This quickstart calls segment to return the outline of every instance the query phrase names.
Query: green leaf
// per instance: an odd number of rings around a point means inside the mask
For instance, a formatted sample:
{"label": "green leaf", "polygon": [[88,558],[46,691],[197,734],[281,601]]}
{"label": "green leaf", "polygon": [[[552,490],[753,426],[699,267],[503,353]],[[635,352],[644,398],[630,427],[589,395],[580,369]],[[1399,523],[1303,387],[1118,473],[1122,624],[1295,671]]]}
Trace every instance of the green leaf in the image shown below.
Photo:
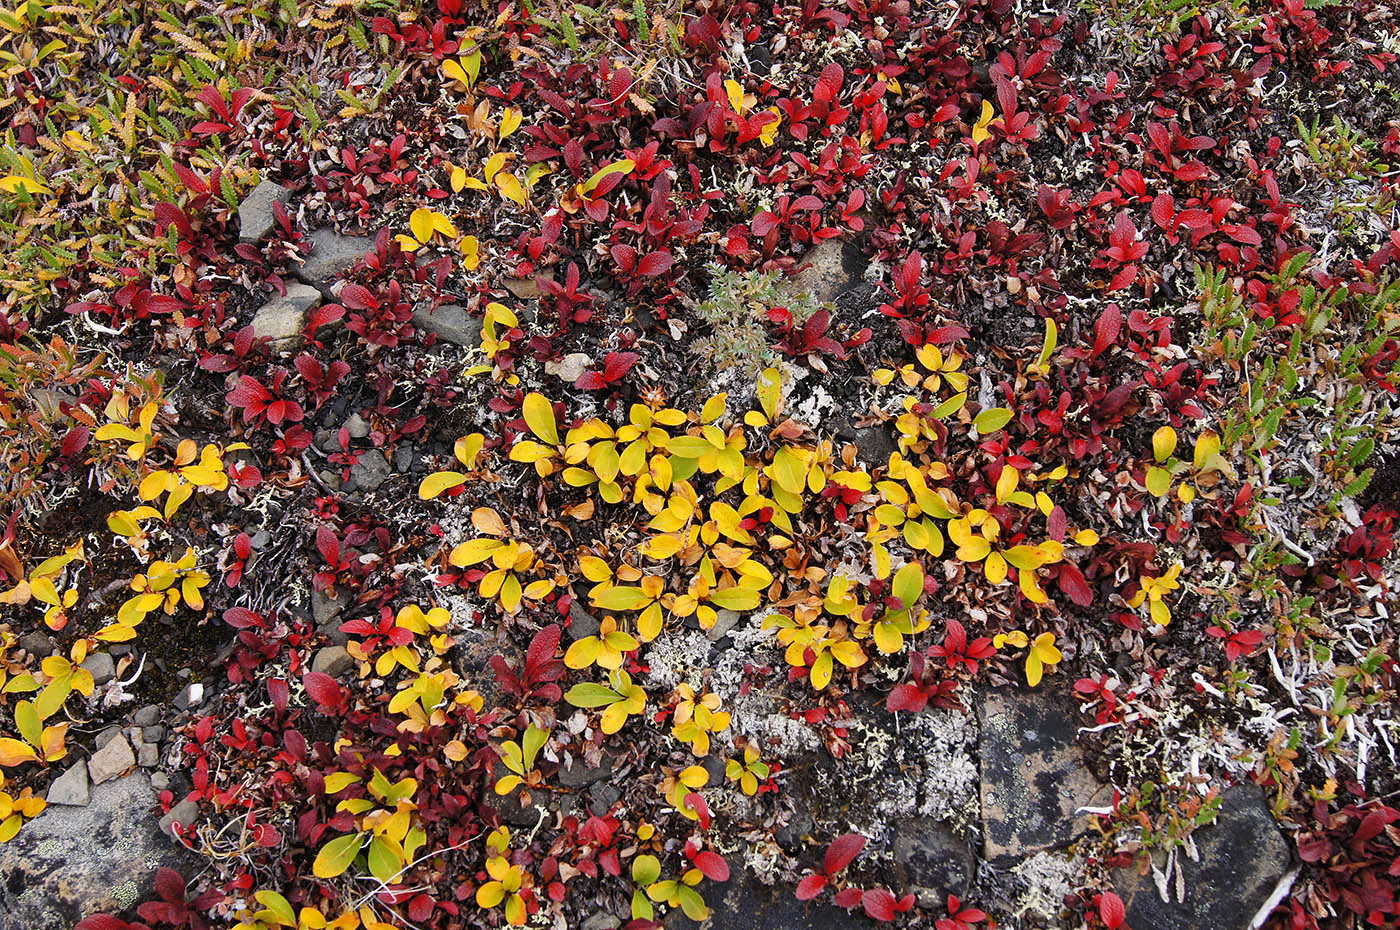
{"label": "green leaf", "polygon": [[360,850],[363,839],[362,834],[348,834],[332,840],[320,849],[313,864],[313,874],[319,878],[334,878],[347,870]]}
{"label": "green leaf", "polygon": [[19,701],[15,708],[14,714],[17,726],[21,736],[28,742],[36,747],[40,745],[42,729],[41,721],[33,703],[28,701]]}
{"label": "green leaf", "polygon": [[565,695],[565,700],[573,706],[584,708],[593,708],[610,705],[623,699],[622,695],[608,687],[598,683],[583,682],[574,686]]}
{"label": "green leaf", "polygon": [[672,438],[667,445],[667,451],[675,456],[690,459],[697,459],[709,452],[714,451],[714,447],[706,438],[686,435]]}
{"label": "green leaf", "polygon": [[980,412],[974,421],[974,425],[980,435],[988,435],[1001,429],[1009,423],[1013,416],[1012,411],[1006,408],[991,408]]}
{"label": "green leaf", "polygon": [[930,416],[935,419],[943,419],[953,414],[962,409],[966,402],[967,396],[966,391],[958,394],[941,404],[933,410]]}
{"label": "green leaf", "polygon": [[1165,469],[1157,466],[1149,467],[1146,477],[1146,489],[1157,498],[1165,496],[1169,491],[1171,486],[1171,474]]}
{"label": "green leaf", "polygon": [[794,494],[800,494],[805,486],[806,476],[806,470],[800,456],[785,446],[778,449],[774,456],[773,463],[773,475],[774,479],[782,489]]}
{"label": "green leaf", "polygon": [[290,903],[286,898],[277,892],[262,890],[254,893],[255,900],[265,908],[272,918],[276,920],[282,926],[296,927],[297,922],[296,915]]}
{"label": "green leaf", "polygon": [[531,723],[526,729],[521,741],[523,752],[523,760],[526,771],[533,769],[535,760],[540,750],[549,739],[549,731],[541,729]]}
{"label": "green leaf", "polygon": [[643,854],[636,857],[632,864],[632,880],[636,885],[644,887],[654,883],[659,878],[661,867],[658,858],[649,854]]}
{"label": "green leaf", "polygon": [[384,837],[376,836],[371,839],[367,858],[371,874],[382,882],[388,882],[395,878],[400,868],[400,862],[394,844]]}
{"label": "green leaf", "polygon": [[917,562],[908,562],[895,575],[891,588],[891,594],[900,600],[905,609],[912,607],[922,594],[925,575],[921,565]]}

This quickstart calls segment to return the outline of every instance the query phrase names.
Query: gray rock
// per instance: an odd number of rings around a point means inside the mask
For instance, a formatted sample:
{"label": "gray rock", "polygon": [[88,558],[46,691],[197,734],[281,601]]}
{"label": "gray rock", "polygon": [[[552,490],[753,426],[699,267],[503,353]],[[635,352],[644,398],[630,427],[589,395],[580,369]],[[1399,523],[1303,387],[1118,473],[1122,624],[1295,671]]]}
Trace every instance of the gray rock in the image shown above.
{"label": "gray rock", "polygon": [[164,772],[155,772],[150,775],[150,781],[152,788],[158,792],[166,790],[170,785],[170,779]]}
{"label": "gray rock", "polygon": [[86,806],[90,800],[90,789],[87,764],[80,760],[51,782],[45,796],[49,805]]}
{"label": "gray rock", "polygon": [[159,747],[155,744],[148,743],[141,746],[137,757],[138,765],[143,768],[156,768],[159,764]]}
{"label": "gray rock", "polygon": [[799,852],[810,844],[809,834],[815,827],[815,820],[803,809],[799,807],[794,812],[788,822],[779,827],[775,832],[775,839],[784,850],[791,854],[795,854]]}
{"label": "gray rock", "polygon": [[321,302],[321,293],[313,287],[303,284],[292,283],[286,286],[287,294],[275,296],[260,308],[252,320],[254,339],[268,337],[274,350],[292,349],[298,342],[305,324],[306,313]]}
{"label": "gray rock", "polygon": [[63,415],[61,407],[65,404],[74,404],[77,400],[76,396],[61,390],[45,388],[35,388],[29,392],[29,398],[39,416],[47,422],[53,422],[59,419]]}
{"label": "gray rock", "polygon": [[899,822],[893,848],[896,875],[904,891],[914,892],[920,907],[934,908],[944,904],[948,893],[961,894],[971,885],[975,872],[975,858],[965,842],[956,836],[946,825],[927,818],[913,818]]}
{"label": "gray rock", "polygon": [[85,659],[80,666],[92,674],[94,683],[99,686],[109,682],[115,677],[115,664],[111,655],[106,652],[94,652]]}
{"label": "gray rock", "polygon": [[495,706],[505,699],[505,692],[501,689],[491,665],[492,659],[498,655],[515,667],[519,667],[521,651],[508,640],[498,640],[494,632],[478,627],[470,627],[453,633],[454,647],[451,653],[456,669],[465,679],[474,683],[477,690],[488,705]]}
{"label": "gray rock", "polygon": [[100,750],[122,734],[123,730],[120,726],[113,725],[105,728],[98,733],[94,740],[94,748]]}
{"label": "gray rock", "polygon": [[505,279],[503,283],[505,288],[518,299],[525,300],[536,300],[541,296],[542,292],[538,286],[536,279],[532,277],[523,279],[511,278]]}
{"label": "gray rock", "polygon": [[136,765],[136,757],[125,737],[118,735],[91,756],[88,766],[91,780],[94,785],[100,785],[120,775]]}
{"label": "gray rock", "polygon": [[370,432],[370,426],[358,412],[350,416],[345,422],[344,427],[349,436],[354,439],[363,439],[369,436]]}
{"label": "gray rock", "polygon": [[359,455],[356,463],[350,468],[350,478],[358,488],[371,492],[376,490],[393,474],[390,466],[382,451],[373,449]]}
{"label": "gray rock", "polygon": [[173,827],[178,822],[182,827],[189,826],[198,815],[198,803],[187,798],[172,806],[169,812],[160,818],[158,825],[159,830],[167,836],[174,838]]}
{"label": "gray rock", "polygon": [[40,631],[32,631],[22,635],[19,640],[19,645],[28,652],[41,658],[46,658],[52,654],[55,648],[53,640],[46,634]]}
{"label": "gray rock", "polygon": [[584,353],[572,353],[559,360],[546,362],[544,366],[545,373],[559,378],[565,382],[572,384],[584,373],[591,361],[591,357]]}
{"label": "gray rock", "polygon": [[609,778],[612,773],[612,758],[604,753],[597,767],[589,767],[579,758],[574,758],[571,767],[561,767],[557,775],[558,784],[567,787],[580,787],[592,784]]}
{"label": "gray rock", "polygon": [[173,701],[176,708],[183,711],[200,705],[204,699],[204,687],[202,683],[192,682],[180,691],[176,696]]}
{"label": "gray rock", "polygon": [[470,315],[463,307],[453,304],[445,304],[433,309],[424,307],[415,311],[412,318],[415,327],[421,331],[435,334],[439,340],[450,342],[459,346],[474,347],[480,344],[483,321]]}
{"label": "gray rock", "polygon": [[0,930],[39,930],[43,928],[71,927],[84,917],[98,912],[119,913],[150,896],[156,871],[162,866],[190,869],[194,857],[159,834],[153,812],[159,803],[145,776],[135,775],[95,787],[87,807],[50,806],[26,825],[15,838],[0,847],[0,925]]}
{"label": "gray rock", "polygon": [[[1291,865],[1290,849],[1257,787],[1247,783],[1225,791],[1216,821],[1192,833],[1200,856],[1197,863],[1178,853],[1177,860],[1184,875],[1184,898],[1175,901],[1176,881],[1167,882],[1171,901],[1163,901],[1150,873],[1142,876],[1134,869],[1118,869],[1112,874],[1115,887],[1125,903],[1129,926],[1154,930],[1247,930],[1256,911],[1265,903]],[[1165,867],[1165,853],[1153,858],[1159,869]]]}
{"label": "gray rock", "polygon": [[600,912],[590,915],[580,926],[580,930],[614,930],[626,921],[614,916]]}
{"label": "gray rock", "polygon": [[[487,805],[496,810],[507,824],[515,827],[534,828],[542,817],[549,818],[549,813],[540,803],[540,792],[533,793],[529,804],[521,805],[525,788],[521,785],[505,796],[495,794],[493,790],[487,791],[484,799]],[[496,765],[494,778],[499,779],[510,773],[503,765]]]}
{"label": "gray rock", "polygon": [[395,449],[394,458],[394,470],[400,474],[408,474],[411,470],[414,463],[415,453],[415,448],[409,444],[404,444],[399,446]]}
{"label": "gray rock", "polygon": [[305,263],[293,271],[294,276],[304,283],[313,286],[327,296],[332,296],[338,278],[359,263],[374,246],[374,238],[358,236],[343,236],[329,229],[321,229],[311,233],[309,237],[312,249]]}
{"label": "gray rock", "polygon": [[[739,868],[738,856],[728,856],[731,867],[731,878],[723,884],[705,883],[702,888],[706,901],[714,911],[706,930],[848,930],[875,925],[829,903],[801,902],[794,897],[791,884],[783,882],[768,886],[746,870]],[[665,915],[663,923],[667,930],[697,930],[702,925],[688,919],[678,908]]]}
{"label": "gray rock", "polygon": [[883,426],[858,427],[848,420],[838,426],[836,435],[839,440],[854,444],[860,461],[871,466],[882,466],[888,463],[890,454],[899,449],[889,429]]}
{"label": "gray rock", "polygon": [[1080,808],[1110,804],[1113,790],[1092,776],[1076,743],[1078,721],[1075,709],[1050,691],[1005,687],[982,695],[978,708],[981,727],[981,802],[985,859],[1003,863],[1068,843],[1093,826],[1089,814],[1076,815]]}
{"label": "gray rock", "polygon": [[132,724],[143,727],[151,727],[160,723],[162,711],[160,705],[145,705],[134,713],[132,720]]}
{"label": "gray rock", "polygon": [[280,203],[285,205],[289,200],[291,192],[279,184],[263,179],[240,204],[238,209],[239,221],[240,243],[254,243],[271,234],[276,222],[273,204]]}
{"label": "gray rock", "polygon": [[343,646],[333,645],[318,650],[313,657],[311,664],[311,670],[329,675],[334,678],[339,678],[351,671],[356,665],[355,661]]}
{"label": "gray rock", "polygon": [[570,623],[567,629],[566,634],[570,641],[575,641],[592,636],[596,636],[600,629],[600,621],[592,614],[582,607],[578,599],[574,599],[571,603],[570,610]]}
{"label": "gray rock", "polygon": [[142,728],[142,736],[144,741],[151,744],[157,744],[165,738],[165,728],[162,726],[148,726]]}
{"label": "gray rock", "polygon": [[712,642],[717,642],[731,631],[742,619],[742,615],[736,611],[721,608],[717,613],[716,625],[705,633],[706,637]]}
{"label": "gray rock", "polygon": [[801,270],[790,279],[788,287],[791,292],[799,294],[810,294],[820,302],[833,301],[844,292],[860,284],[866,262],[858,245],[853,241],[844,242],[839,239],[828,239],[808,250],[801,258]]}
{"label": "gray rock", "polygon": [[600,817],[606,816],[611,809],[621,798],[621,791],[613,785],[605,783],[593,790],[590,809],[593,814]]}
{"label": "gray rock", "polygon": [[343,589],[336,589],[334,597],[324,591],[313,589],[311,596],[311,607],[314,622],[319,630],[333,636],[338,626],[337,621],[349,602],[349,598]]}

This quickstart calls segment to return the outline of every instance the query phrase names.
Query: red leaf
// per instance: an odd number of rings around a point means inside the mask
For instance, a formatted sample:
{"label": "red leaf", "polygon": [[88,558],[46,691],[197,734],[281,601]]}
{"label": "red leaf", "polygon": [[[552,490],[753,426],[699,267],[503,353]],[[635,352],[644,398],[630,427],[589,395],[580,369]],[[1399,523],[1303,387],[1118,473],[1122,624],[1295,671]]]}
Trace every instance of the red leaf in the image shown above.
{"label": "red leaf", "polygon": [[244,629],[262,626],[262,618],[254,612],[246,608],[234,607],[224,611],[223,616],[224,621],[236,629]]}
{"label": "red leaf", "polygon": [[817,874],[809,874],[800,881],[796,890],[796,899],[803,901],[810,900],[818,896],[826,887],[828,880],[825,875]]}
{"label": "red leaf", "polygon": [[1059,567],[1058,582],[1060,589],[1065,592],[1076,605],[1083,607],[1090,607],[1093,602],[1093,593],[1080,570],[1073,563],[1065,562]]}
{"label": "red leaf", "polygon": [[600,373],[592,370],[584,371],[574,382],[575,387],[581,390],[601,390],[607,385]]}
{"label": "red leaf", "polygon": [[609,352],[605,363],[604,376],[605,380],[610,383],[618,380],[626,374],[640,358],[637,352]]}
{"label": "red leaf", "polygon": [[835,903],[840,907],[848,909],[854,908],[860,904],[863,896],[861,889],[853,887],[847,887],[838,892],[835,896]]}
{"label": "red leaf", "polygon": [[345,285],[339,294],[339,299],[342,304],[351,309],[364,310],[376,308],[377,303],[369,290],[362,285],[350,283]]}
{"label": "red leaf", "polygon": [[526,668],[532,677],[537,676],[540,670],[555,656],[561,636],[562,629],[559,624],[552,624],[538,631],[533,638],[527,653],[527,661]]}
{"label": "red leaf", "polygon": [[337,707],[343,700],[343,693],[339,684],[329,675],[319,672],[308,672],[303,679],[303,685],[307,693],[316,703],[325,707]]}
{"label": "red leaf", "polygon": [[81,452],[88,444],[91,434],[87,427],[80,425],[74,427],[66,433],[60,447],[61,454],[66,457],[72,457]]}
{"label": "red leaf", "polygon": [[429,895],[420,893],[410,900],[408,907],[409,918],[414,921],[421,922],[427,921],[433,913],[435,902]]}
{"label": "red leaf", "polygon": [[927,704],[927,697],[920,688],[912,684],[905,683],[895,686],[887,697],[886,706],[888,711],[893,712],[902,710],[916,712],[922,710]]}
{"label": "red leaf", "polygon": [[839,64],[832,62],[824,68],[818,80],[814,94],[814,99],[818,100],[833,101],[841,89],[844,78],[844,71]]}
{"label": "red leaf", "polygon": [[969,338],[970,334],[965,328],[957,324],[949,324],[949,325],[932,329],[927,332],[927,344],[940,345],[951,343],[957,340]]}
{"label": "red leaf", "polygon": [[638,262],[637,273],[643,276],[652,277],[662,274],[671,268],[674,263],[673,256],[668,252],[652,252],[645,256]]}
{"label": "red leaf", "polygon": [[730,870],[725,860],[717,854],[708,850],[697,853],[693,859],[693,863],[708,878],[713,881],[722,882],[727,881],[730,876]]}
{"label": "red leaf", "polygon": [[76,924],[73,930],[130,930],[131,925],[113,916],[104,914],[96,914],[85,918]]}
{"label": "red leaf", "polygon": [[1099,896],[1099,913],[1108,930],[1116,930],[1122,926],[1126,917],[1125,907],[1120,897],[1114,892],[1105,892]]}
{"label": "red leaf", "polygon": [[1161,229],[1172,230],[1175,217],[1174,200],[1171,194],[1167,192],[1163,192],[1154,199],[1151,209],[1152,219]]}
{"label": "red leaf", "polygon": [[333,529],[327,525],[322,525],[317,529],[316,542],[317,548],[326,562],[333,566],[338,566],[340,559],[340,543]]}
{"label": "red leaf", "polygon": [[849,833],[834,840],[827,850],[824,860],[824,871],[829,877],[845,867],[858,856],[867,843],[867,838],[862,835],[854,833]]}
{"label": "red leaf", "polygon": [[861,902],[866,914],[873,919],[886,922],[893,920],[895,915],[895,906],[896,900],[890,891],[880,888],[865,890]]}
{"label": "red leaf", "polygon": [[178,871],[167,867],[162,867],[157,872],[154,883],[155,892],[165,901],[174,904],[184,904],[186,895],[186,887],[185,880]]}
{"label": "red leaf", "polygon": [[1109,304],[1096,322],[1094,346],[1091,357],[1096,358],[1111,345],[1115,344],[1121,331],[1122,321],[1122,313],[1117,304]]}

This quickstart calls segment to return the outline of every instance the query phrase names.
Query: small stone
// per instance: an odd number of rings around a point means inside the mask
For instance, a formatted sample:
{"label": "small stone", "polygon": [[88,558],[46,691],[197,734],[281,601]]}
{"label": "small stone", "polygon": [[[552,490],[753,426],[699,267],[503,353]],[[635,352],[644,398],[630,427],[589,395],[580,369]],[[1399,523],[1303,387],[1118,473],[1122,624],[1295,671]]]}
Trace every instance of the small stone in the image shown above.
{"label": "small stone", "polygon": [[356,663],[344,647],[337,645],[331,645],[318,650],[313,657],[311,664],[311,671],[326,674],[334,678],[339,678],[347,673],[355,667]]}
{"label": "small stone", "polygon": [[351,467],[350,474],[351,480],[355,482],[358,488],[371,492],[377,490],[391,475],[392,471],[387,460],[382,451],[374,449],[359,455],[356,464]]}
{"label": "small stone", "polygon": [[374,240],[370,237],[341,235],[330,229],[320,229],[313,232],[308,236],[312,249],[304,264],[293,270],[293,275],[306,284],[313,286],[327,296],[332,296],[334,287],[341,275],[357,265],[374,247]]}
{"label": "small stone", "polygon": [[394,454],[394,469],[396,473],[403,474],[409,473],[413,464],[415,453],[414,447],[409,444],[404,444],[397,447]]}
{"label": "small stone", "polygon": [[48,635],[40,631],[32,631],[21,636],[18,644],[28,652],[41,658],[46,658],[52,654],[55,648],[53,641]]}
{"label": "small stone", "polygon": [[[1199,855],[1199,862],[1180,854],[1175,858],[1184,876],[1184,898],[1175,901],[1176,881],[1168,881],[1169,901],[1163,901],[1151,874],[1140,876],[1135,868],[1116,869],[1113,874],[1114,885],[1125,904],[1129,926],[1159,930],[1248,930],[1255,914],[1269,898],[1291,865],[1289,845],[1283,836],[1258,787],[1244,783],[1225,792],[1214,824],[1198,828],[1192,835]],[[1159,869],[1165,866],[1165,854],[1153,858]]]}
{"label": "small stone", "polygon": [[727,760],[720,753],[710,753],[702,760],[702,766],[709,775],[708,785],[721,785],[725,783],[726,777]]}
{"label": "small stone", "polygon": [[369,436],[370,432],[370,426],[358,412],[350,416],[345,422],[344,427],[351,438],[356,439],[363,439]]}
{"label": "small stone", "polygon": [[574,599],[570,606],[570,623],[567,629],[567,634],[571,641],[575,641],[592,636],[596,636],[600,630],[600,623],[598,619],[581,606],[578,600]]}
{"label": "small stone", "polygon": [[541,292],[534,278],[519,279],[515,278],[507,278],[503,282],[506,289],[519,300],[535,300],[541,296]]}
{"label": "small stone", "polygon": [[559,784],[568,787],[581,787],[598,782],[610,777],[612,770],[612,758],[605,754],[597,767],[590,768],[580,758],[574,758],[570,767],[561,767],[557,775]]}
{"label": "small stone", "polygon": [[73,806],[86,806],[90,800],[90,789],[87,763],[80,760],[51,782],[46,795],[47,804]]}
{"label": "small stone", "polygon": [[893,847],[896,875],[904,888],[914,893],[921,907],[934,908],[943,903],[948,893],[959,894],[971,885],[975,872],[975,859],[969,847],[945,825],[929,818],[912,818],[899,822]]}
{"label": "small stone", "polygon": [[250,544],[253,549],[257,550],[265,548],[271,540],[270,534],[264,530],[258,530],[252,533],[250,540]]}
{"label": "small stone", "polygon": [[187,798],[174,805],[169,812],[159,819],[159,829],[168,836],[173,837],[173,825],[177,822],[183,826],[189,826],[198,815],[198,804]]}
{"label": "small stone", "polygon": [[240,204],[238,208],[240,243],[255,243],[272,233],[276,222],[274,203],[286,204],[290,197],[291,192],[277,183],[263,179]]}
{"label": "small stone", "polygon": [[135,765],[137,760],[130,745],[123,736],[118,735],[92,755],[88,763],[89,774],[93,785],[99,785],[124,773]]}
{"label": "small stone", "polygon": [[159,792],[168,789],[170,785],[170,779],[164,772],[156,772],[151,774],[150,781],[152,788]]}
{"label": "small stone", "polygon": [[319,476],[325,485],[335,491],[342,490],[342,481],[339,475],[329,470],[320,470]]}
{"label": "small stone", "polygon": [[165,735],[165,728],[162,726],[149,726],[142,728],[142,735],[145,742],[152,744],[157,744],[163,740]]}
{"label": "small stone", "polygon": [[621,792],[614,786],[610,784],[605,784],[593,791],[593,798],[589,808],[593,814],[600,817],[606,816],[612,806],[621,799]]}
{"label": "small stone", "polygon": [[196,682],[188,685],[177,694],[173,702],[178,710],[188,710],[193,707],[197,707],[203,701],[204,687],[201,683]]}
{"label": "small stone", "polygon": [[475,347],[480,343],[483,321],[470,315],[463,307],[453,304],[445,304],[433,309],[426,307],[416,310],[413,315],[413,324],[421,331],[435,334],[439,340],[466,347]]}
{"label": "small stone", "polygon": [[621,922],[617,917],[599,912],[591,915],[580,924],[580,930],[615,930]]}
{"label": "small stone", "polygon": [[546,362],[543,368],[546,374],[553,375],[568,383],[572,384],[584,373],[591,361],[591,357],[583,353],[573,353],[564,356],[562,360]]}
{"label": "small stone", "polygon": [[123,731],[121,727],[113,725],[105,728],[97,734],[94,740],[94,748],[99,749],[104,748],[107,744],[121,735]]}
{"label": "small stone", "polygon": [[293,283],[286,286],[286,295],[276,295],[259,309],[252,320],[254,339],[269,338],[273,350],[291,349],[299,342],[305,323],[306,313],[320,304],[322,294],[314,288],[304,284]]}
{"label": "small stone", "polygon": [[810,815],[799,807],[793,814],[790,820],[775,831],[775,839],[781,848],[790,853],[799,851],[807,847],[809,843],[808,835],[815,829],[815,822]]}
{"label": "small stone", "polygon": [[1090,815],[1075,813],[1083,808],[1106,806],[1112,799],[1112,788],[1098,782],[1088,769],[1076,741],[1078,723],[1076,710],[1047,690],[1030,691],[1017,687],[1004,687],[984,694],[978,704],[981,729],[981,801],[985,860],[1003,863],[1068,843],[1092,826]]}
{"label": "small stone", "polygon": [[105,652],[95,652],[88,656],[80,666],[90,672],[96,685],[104,685],[115,677],[115,664],[111,655]]}
{"label": "small stone", "polygon": [[841,293],[858,285],[862,281],[863,259],[860,247],[853,242],[844,242],[838,239],[828,239],[808,250],[801,258],[801,264],[806,266],[789,280],[788,289],[795,294],[809,294],[820,302],[834,301]]}
{"label": "small stone", "polygon": [[137,761],[140,766],[144,768],[154,768],[158,766],[159,762],[159,749],[157,745],[148,743],[141,746],[137,757]]}
{"label": "small stone", "polygon": [[132,723],[137,726],[146,727],[152,727],[156,725],[160,722],[162,711],[160,705],[145,705],[134,713]]}
{"label": "small stone", "polygon": [[712,642],[717,642],[726,635],[738,624],[742,615],[736,611],[728,609],[719,609],[717,613],[717,619],[715,625],[704,634]]}
{"label": "small stone", "polygon": [[318,628],[326,627],[338,619],[348,603],[348,597],[343,590],[337,590],[333,596],[325,591],[313,589],[311,596],[311,605],[314,622]]}

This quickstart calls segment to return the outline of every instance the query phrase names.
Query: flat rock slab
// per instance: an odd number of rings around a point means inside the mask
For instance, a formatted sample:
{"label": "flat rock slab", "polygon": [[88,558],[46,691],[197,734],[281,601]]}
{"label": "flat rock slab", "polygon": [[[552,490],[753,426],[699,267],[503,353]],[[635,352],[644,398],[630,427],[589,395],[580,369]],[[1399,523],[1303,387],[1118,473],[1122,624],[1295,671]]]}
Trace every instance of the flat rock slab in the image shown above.
{"label": "flat rock slab", "polygon": [[445,304],[433,309],[424,306],[413,313],[413,323],[420,331],[434,333],[440,340],[467,347],[474,347],[480,343],[483,321],[472,316],[463,307],[453,304]]}
{"label": "flat rock slab", "polygon": [[156,819],[157,796],[144,775],[137,774],[94,787],[87,807],[50,807],[24,826],[16,837],[0,847],[0,930],[39,930],[71,926],[92,913],[124,911],[151,894],[155,872],[160,866],[189,867],[191,856],[160,833]]}
{"label": "flat rock slab", "polygon": [[900,892],[914,892],[921,907],[938,908],[943,905],[948,894],[964,894],[971,886],[975,873],[975,859],[967,844],[946,825],[930,818],[914,817],[903,821],[897,825],[893,849],[896,876],[900,883]]}
{"label": "flat rock slab", "polygon": [[47,804],[85,807],[90,801],[90,789],[87,762],[80,760],[51,782],[45,796]]}
{"label": "flat rock slab", "polygon": [[[1177,901],[1175,868],[1166,883],[1171,901],[1164,901],[1151,874],[1140,875],[1133,869],[1114,870],[1114,886],[1125,902],[1129,926],[1153,930],[1247,930],[1255,913],[1267,900],[1291,865],[1289,846],[1266,805],[1260,789],[1247,783],[1225,791],[1216,821],[1192,833],[1200,861],[1193,861],[1178,852],[1176,860],[1182,868],[1184,897]],[[1153,857],[1158,869],[1166,868],[1166,854]]]}
{"label": "flat rock slab", "polygon": [[828,239],[807,251],[801,258],[799,267],[804,266],[787,284],[792,293],[809,293],[819,302],[832,302],[844,292],[857,286],[861,283],[866,262],[857,242]]}
{"label": "flat rock slab", "polygon": [[313,287],[303,284],[293,283],[287,285],[285,295],[276,296],[261,307],[252,321],[254,339],[267,337],[273,349],[278,350],[292,348],[300,339],[306,320],[307,312],[321,303],[321,293]]}
{"label": "flat rock slab", "polygon": [[[707,882],[703,884],[703,894],[713,914],[704,926],[706,930],[849,930],[876,926],[874,922],[828,903],[797,901],[791,884],[780,882],[773,886],[765,885],[745,870],[735,868],[732,872],[730,880],[722,884]],[[702,926],[687,917],[677,908],[667,914],[663,922],[665,930],[696,930]]]}
{"label": "flat rock slab", "polygon": [[262,180],[240,204],[238,209],[239,221],[240,243],[255,243],[267,236],[273,231],[276,220],[274,209],[276,203],[286,204],[290,197],[290,191],[275,182]]}
{"label": "flat rock slab", "polygon": [[304,264],[293,270],[294,276],[304,283],[316,288],[327,296],[331,296],[338,278],[361,261],[367,252],[373,249],[375,240],[371,237],[342,235],[330,229],[321,229],[311,233],[309,237],[312,249]]}
{"label": "flat rock slab", "polygon": [[1030,690],[1007,687],[983,694],[978,707],[981,730],[981,804],[984,838],[984,859],[1003,864],[1066,844],[1091,827],[1091,815],[1075,813],[1082,808],[1110,804],[1112,788],[1099,782],[1088,769],[1076,741],[1079,719],[1074,707],[1048,689]]}

